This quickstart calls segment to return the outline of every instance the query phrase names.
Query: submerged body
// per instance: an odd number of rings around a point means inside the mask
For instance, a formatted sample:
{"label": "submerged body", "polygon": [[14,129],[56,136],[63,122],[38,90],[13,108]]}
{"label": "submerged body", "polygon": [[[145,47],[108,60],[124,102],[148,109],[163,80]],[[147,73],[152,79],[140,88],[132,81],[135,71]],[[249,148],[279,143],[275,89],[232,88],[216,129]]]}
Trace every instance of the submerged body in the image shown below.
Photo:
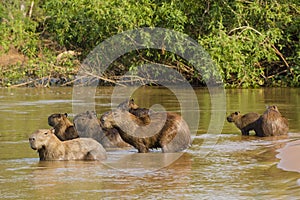
{"label": "submerged body", "polygon": [[181,116],[175,113],[154,113],[149,116],[150,123],[146,124],[138,117],[125,110],[116,109],[118,110],[109,112],[102,116],[100,121],[103,128],[109,129],[112,128],[116,128],[119,132],[123,140],[136,148],[140,153],[144,153],[148,152],[152,148],[162,148],[162,152],[176,152],[181,151],[187,148],[191,145],[191,140],[190,131],[187,123],[183,120]]}
{"label": "submerged body", "polygon": [[29,137],[29,142],[32,149],[38,151],[39,155],[41,161],[58,160],[102,160],[106,159],[106,152],[102,145],[96,141],[90,138],[79,138],[71,140],[64,141],[60,141],[55,135],[54,130],[40,129],[35,132]]}
{"label": "submerged body", "polygon": [[277,107],[277,106],[272,105],[274,106],[268,106],[266,110],[262,116],[257,120],[257,124],[255,129],[256,135],[260,137],[273,136],[286,135],[288,132],[288,122],[286,118],[282,116]]}
{"label": "submerged body", "polygon": [[111,129],[105,130],[101,128],[99,121],[97,117],[95,112],[86,111],[88,112],[77,114],[74,118],[74,124],[76,129],[78,133],[81,138],[92,138],[101,143],[104,148],[119,148],[130,147],[129,143],[124,142],[120,136],[118,131],[115,129]]}
{"label": "submerged body", "polygon": [[252,112],[247,114],[243,115],[239,112],[238,111],[233,113],[232,113],[227,117],[227,121],[231,123],[231,122],[235,124],[237,128],[239,128],[241,131],[242,135],[249,135],[249,131],[254,130],[256,125],[256,121],[259,119],[260,115],[257,113]]}

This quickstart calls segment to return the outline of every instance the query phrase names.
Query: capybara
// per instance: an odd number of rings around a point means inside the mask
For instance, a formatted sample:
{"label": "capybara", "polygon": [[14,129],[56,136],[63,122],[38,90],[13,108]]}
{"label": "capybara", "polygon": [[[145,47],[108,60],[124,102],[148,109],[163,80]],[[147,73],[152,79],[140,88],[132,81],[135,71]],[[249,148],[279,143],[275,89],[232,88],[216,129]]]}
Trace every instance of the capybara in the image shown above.
{"label": "capybara", "polygon": [[141,119],[144,123],[146,125],[147,125],[151,122],[150,121],[149,115],[154,112],[153,111],[149,109],[145,108],[140,108],[136,103],[135,105],[134,99],[129,99],[131,100],[126,100],[118,105],[117,109],[126,110],[132,114],[136,116]]}
{"label": "capybara", "polygon": [[57,160],[102,160],[106,159],[106,152],[100,143],[91,138],[79,138],[71,140],[64,141],[60,141],[56,136],[53,129],[47,130],[49,129],[40,129],[35,132],[29,137],[29,142],[32,149],[38,151],[40,160],[42,161]]}
{"label": "capybara", "polygon": [[136,116],[125,110],[117,109],[115,111],[111,111],[106,113],[101,117],[100,121],[103,128],[116,128],[119,132],[123,140],[133,146],[137,149],[139,153],[144,153],[148,152],[150,148],[162,148],[162,152],[176,152],[181,151],[187,148],[191,145],[191,140],[190,131],[188,126],[181,116],[175,113],[167,112],[163,112],[152,113],[150,116],[151,122],[149,125],[145,126],[142,121]]}
{"label": "capybara", "polygon": [[261,116],[257,113],[253,113],[255,112],[248,113],[244,115],[243,115],[238,111],[233,113],[232,113],[227,117],[227,121],[231,123],[232,121],[236,126],[236,127],[240,129],[242,133],[242,135],[249,135],[249,131],[252,130],[254,130],[256,121]]}
{"label": "capybara", "polygon": [[129,101],[128,99],[120,103],[117,107],[117,109],[125,110],[130,111],[132,109],[138,109],[139,107],[138,105],[134,103],[134,99],[130,99]]}
{"label": "capybara", "polygon": [[274,106],[268,106],[265,112],[260,117],[257,121],[255,128],[256,135],[260,137],[270,136],[274,136],[285,135],[288,133],[288,122],[286,118],[282,116],[277,107],[278,106],[272,105]]}
{"label": "capybara", "polygon": [[53,114],[48,117],[48,124],[53,127],[55,131],[55,135],[62,141],[74,139],[79,137],[79,136],[76,130],[73,125],[69,120],[67,117],[68,116],[66,112],[65,114]]}
{"label": "capybara", "polygon": [[118,132],[115,128],[104,130],[101,127],[99,121],[95,112],[91,111],[88,111],[84,113],[81,113],[75,116],[73,121],[76,129],[78,133],[81,138],[83,137],[92,138],[101,143],[104,148],[122,148],[129,147],[131,146],[127,143],[123,141]]}

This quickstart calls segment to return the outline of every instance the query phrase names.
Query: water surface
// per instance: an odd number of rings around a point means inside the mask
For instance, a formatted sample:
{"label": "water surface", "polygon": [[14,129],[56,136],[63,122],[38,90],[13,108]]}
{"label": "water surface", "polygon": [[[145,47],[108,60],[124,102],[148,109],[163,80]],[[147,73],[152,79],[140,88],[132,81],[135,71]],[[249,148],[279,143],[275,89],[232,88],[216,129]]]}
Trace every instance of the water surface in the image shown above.
{"label": "water surface", "polygon": [[[196,131],[192,147],[182,154],[162,154],[157,150],[147,154],[137,154],[135,150],[108,150],[108,160],[102,163],[81,161],[39,162],[37,153],[30,148],[28,142],[28,136],[38,128],[48,128],[47,118],[50,114],[59,112],[67,113],[73,118],[72,107],[72,88],[47,88],[43,89],[25,88],[10,89],[2,88],[0,92],[0,189],[0,199],[7,199],[134,199],[279,199],[298,199],[300,195],[299,185],[300,173],[282,170],[277,166],[280,160],[276,158],[277,152],[289,142],[300,139],[300,90],[282,88],[268,89],[226,90],[226,109],[228,114],[235,111],[240,111],[244,113],[253,111],[261,113],[265,110],[265,106],[276,104],[289,121],[290,129],[289,137],[267,138],[257,138],[253,136],[246,137],[241,135],[238,129],[232,124],[225,121],[221,134],[215,133],[206,134],[210,123],[211,112],[224,112],[220,110],[211,109],[210,95],[206,89],[195,89],[198,100],[200,116],[200,121]],[[180,104],[173,93],[163,88],[142,88],[134,93],[135,102],[143,107],[150,107],[155,104],[162,104],[167,111],[180,112]],[[105,87],[97,89],[95,97],[95,107],[98,115],[112,108],[110,97],[113,88]],[[175,155],[179,158],[174,162],[168,163]],[[208,152],[204,157],[203,152]]]}

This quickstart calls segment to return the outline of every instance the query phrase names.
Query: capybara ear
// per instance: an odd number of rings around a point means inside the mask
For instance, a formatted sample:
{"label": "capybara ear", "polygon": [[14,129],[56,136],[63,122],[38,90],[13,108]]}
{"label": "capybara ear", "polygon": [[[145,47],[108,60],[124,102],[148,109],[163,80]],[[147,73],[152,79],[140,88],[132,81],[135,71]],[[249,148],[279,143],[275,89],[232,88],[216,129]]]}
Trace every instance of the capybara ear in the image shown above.
{"label": "capybara ear", "polygon": [[134,99],[133,98],[128,102],[133,103],[134,103]]}
{"label": "capybara ear", "polygon": [[55,129],[53,128],[51,128],[48,132],[52,133],[53,135],[55,133]]}
{"label": "capybara ear", "polygon": [[87,111],[87,112],[89,119],[92,119],[94,114],[94,112],[92,111]]}
{"label": "capybara ear", "polygon": [[65,117],[68,117],[68,114],[66,113],[64,113]]}

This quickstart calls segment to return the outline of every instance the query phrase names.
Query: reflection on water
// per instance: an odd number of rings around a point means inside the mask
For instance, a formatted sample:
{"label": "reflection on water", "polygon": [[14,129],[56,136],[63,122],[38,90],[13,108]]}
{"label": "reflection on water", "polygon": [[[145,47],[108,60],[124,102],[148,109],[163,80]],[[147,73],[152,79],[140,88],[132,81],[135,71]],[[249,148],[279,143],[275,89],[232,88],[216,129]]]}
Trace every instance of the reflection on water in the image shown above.
{"label": "reflection on water", "polygon": [[[205,134],[210,122],[210,95],[205,89],[197,89],[196,93],[199,101],[200,119],[197,136],[193,136],[193,146],[182,154],[163,154],[156,150],[147,154],[137,154],[135,150],[108,150],[108,160],[102,163],[98,162],[71,161],[67,162],[39,162],[37,153],[30,148],[28,142],[28,136],[38,128],[47,128],[47,116],[55,112],[66,112],[72,114],[72,88],[39,89],[23,88],[21,89],[0,89],[0,114],[2,121],[0,125],[0,199],[9,199],[126,199],[229,199],[297,199],[300,195],[298,183],[300,178],[300,173],[284,171],[276,167],[280,160],[276,156],[280,148],[284,147],[286,143],[298,139],[300,135],[299,121],[300,117],[299,89],[231,90],[227,90],[227,113],[238,110],[244,113],[252,111],[263,113],[265,105],[276,104],[284,115],[289,119],[290,127],[290,133],[288,137],[268,138],[261,138],[241,136],[239,130],[232,124],[224,123],[222,134]],[[180,106],[176,98],[170,92],[163,89],[150,89],[144,88],[133,95],[137,103],[144,107],[150,107],[155,104],[162,104],[167,110],[180,111]],[[110,100],[111,88],[100,88],[96,95],[96,109],[99,114],[110,109]],[[169,163],[175,157],[177,161]],[[216,141],[210,143],[204,141]],[[204,155],[205,150],[209,153]]]}

